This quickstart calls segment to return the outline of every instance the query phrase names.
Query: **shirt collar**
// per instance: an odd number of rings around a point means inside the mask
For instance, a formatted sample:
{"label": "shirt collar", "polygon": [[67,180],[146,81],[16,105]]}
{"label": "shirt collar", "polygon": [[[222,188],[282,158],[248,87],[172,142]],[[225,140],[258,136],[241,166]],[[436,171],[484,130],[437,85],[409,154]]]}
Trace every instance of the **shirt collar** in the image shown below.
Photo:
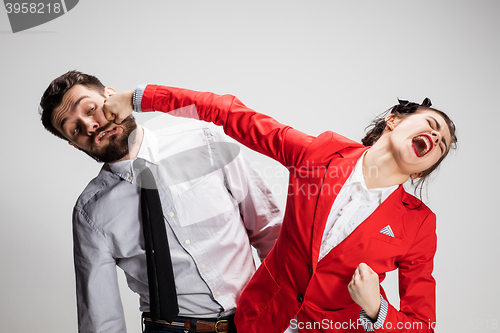
{"label": "shirt collar", "polygon": [[122,160],[124,161],[120,161],[112,163],[108,163],[109,169],[112,173],[127,181],[132,183],[133,179],[133,173],[132,160]]}

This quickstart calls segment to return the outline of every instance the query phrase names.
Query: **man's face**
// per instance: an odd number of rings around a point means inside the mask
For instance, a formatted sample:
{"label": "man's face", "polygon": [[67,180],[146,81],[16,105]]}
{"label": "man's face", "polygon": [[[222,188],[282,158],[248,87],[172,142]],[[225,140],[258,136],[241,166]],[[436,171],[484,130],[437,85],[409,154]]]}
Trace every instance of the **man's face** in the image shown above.
{"label": "man's face", "polygon": [[103,162],[115,162],[125,157],[129,152],[128,139],[130,134],[137,126],[135,120],[132,115],[127,118],[119,125],[114,124],[107,121],[104,115],[103,108],[104,100],[108,97],[116,93],[114,89],[106,87],[102,93],[81,85],[76,85],[67,91],[58,107],[54,109],[52,116],[52,122],[55,128],[61,132],[69,141],[72,145],[82,150],[92,157]]}

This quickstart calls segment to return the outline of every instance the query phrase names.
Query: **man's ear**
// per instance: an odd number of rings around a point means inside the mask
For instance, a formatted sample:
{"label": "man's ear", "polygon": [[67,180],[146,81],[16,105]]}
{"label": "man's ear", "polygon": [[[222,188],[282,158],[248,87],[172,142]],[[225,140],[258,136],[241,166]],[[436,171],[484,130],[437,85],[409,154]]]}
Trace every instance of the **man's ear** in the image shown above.
{"label": "man's ear", "polygon": [[421,177],[422,176],[422,172],[417,172],[419,173],[414,173],[410,175],[410,177],[413,181],[414,180]]}
{"label": "man's ear", "polygon": [[69,141],[68,140],[68,144],[81,151],[82,149],[75,144]]}
{"label": "man's ear", "polygon": [[106,97],[107,98],[114,95],[115,93],[116,95],[116,90],[114,88],[110,87],[105,87],[104,92],[104,93]]}

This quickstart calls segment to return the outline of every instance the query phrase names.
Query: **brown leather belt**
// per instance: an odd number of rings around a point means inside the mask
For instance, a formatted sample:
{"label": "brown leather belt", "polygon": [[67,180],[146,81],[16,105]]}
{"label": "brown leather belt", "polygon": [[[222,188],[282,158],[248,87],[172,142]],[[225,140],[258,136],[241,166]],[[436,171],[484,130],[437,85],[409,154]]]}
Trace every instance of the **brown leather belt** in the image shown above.
{"label": "brown leather belt", "polygon": [[[202,320],[198,320],[196,326],[196,332],[206,332],[229,333],[236,333],[236,327],[232,318],[228,319],[221,319],[214,322],[206,321]],[[184,324],[185,329],[189,331],[191,330],[191,322],[187,320]]]}
{"label": "brown leather belt", "polygon": [[[209,321],[200,319],[197,319],[196,328],[196,332],[204,332],[227,333],[236,333],[236,327],[233,320],[233,316],[219,319],[213,321]],[[180,327],[184,327],[187,331],[191,331],[192,326],[190,318],[185,318],[188,320],[184,322],[174,321],[171,323],[161,320],[153,322],[151,318],[144,316],[145,321],[157,324]]]}

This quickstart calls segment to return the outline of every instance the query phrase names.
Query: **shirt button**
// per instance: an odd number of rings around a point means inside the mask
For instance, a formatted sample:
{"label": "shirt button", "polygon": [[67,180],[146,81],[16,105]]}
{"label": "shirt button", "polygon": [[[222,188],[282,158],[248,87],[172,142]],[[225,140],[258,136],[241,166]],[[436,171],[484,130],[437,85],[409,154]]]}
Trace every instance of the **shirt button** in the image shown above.
{"label": "shirt button", "polygon": [[204,265],[203,263],[201,266],[202,269],[205,269],[206,267],[205,263]]}
{"label": "shirt button", "polygon": [[220,291],[216,291],[216,295],[219,296],[220,295]]}
{"label": "shirt button", "polygon": [[185,239],[185,244],[190,244],[190,240],[188,238],[186,241]]}
{"label": "shirt button", "polygon": [[173,212],[169,212],[168,215],[169,217],[173,217],[175,214]]}
{"label": "shirt button", "polygon": [[133,176],[129,176],[128,179],[130,181],[134,180],[133,179]]}
{"label": "shirt button", "polygon": [[299,293],[297,297],[297,301],[302,302],[303,302],[304,299],[302,293]]}

